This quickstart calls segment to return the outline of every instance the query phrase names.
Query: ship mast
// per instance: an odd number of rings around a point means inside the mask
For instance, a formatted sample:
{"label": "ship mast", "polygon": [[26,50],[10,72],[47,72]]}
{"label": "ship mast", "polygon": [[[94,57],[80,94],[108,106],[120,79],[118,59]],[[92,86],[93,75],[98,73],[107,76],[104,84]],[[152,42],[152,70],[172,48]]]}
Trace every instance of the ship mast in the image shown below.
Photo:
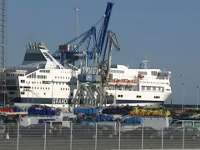
{"label": "ship mast", "polygon": [[0,85],[1,83],[0,89],[1,87],[0,92],[1,97],[2,95],[3,103],[4,107],[6,104],[6,82],[5,75],[6,77],[5,68],[5,57],[6,41],[6,0],[0,0],[0,72],[1,70],[0,77]]}
{"label": "ship mast", "polygon": [[6,0],[0,0],[0,68],[4,69],[5,67],[5,57],[6,41]]}

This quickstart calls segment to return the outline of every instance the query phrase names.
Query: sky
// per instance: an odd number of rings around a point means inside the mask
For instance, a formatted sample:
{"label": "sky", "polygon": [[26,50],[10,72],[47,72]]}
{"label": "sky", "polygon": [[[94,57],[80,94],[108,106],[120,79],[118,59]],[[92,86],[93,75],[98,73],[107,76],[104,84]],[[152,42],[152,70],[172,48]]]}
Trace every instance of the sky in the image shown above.
{"label": "sky", "polygon": [[[151,67],[171,71],[172,73],[171,81],[173,93],[167,103],[190,104],[200,104],[200,89],[196,87],[200,84],[200,71],[199,67],[200,63],[200,1],[198,0],[138,0],[113,0],[114,5],[110,20],[109,28],[118,35],[121,49],[120,52],[113,52],[113,63],[128,65],[133,68],[137,68],[143,59],[149,59]],[[79,23],[80,33],[87,30],[102,17],[105,11],[108,0],[7,0],[7,38],[6,61],[6,66],[16,66],[21,64],[25,53],[25,46],[27,42],[34,41],[44,41],[52,51],[58,50],[58,45],[66,42],[75,37],[76,33],[76,29],[75,8],[79,8]]]}

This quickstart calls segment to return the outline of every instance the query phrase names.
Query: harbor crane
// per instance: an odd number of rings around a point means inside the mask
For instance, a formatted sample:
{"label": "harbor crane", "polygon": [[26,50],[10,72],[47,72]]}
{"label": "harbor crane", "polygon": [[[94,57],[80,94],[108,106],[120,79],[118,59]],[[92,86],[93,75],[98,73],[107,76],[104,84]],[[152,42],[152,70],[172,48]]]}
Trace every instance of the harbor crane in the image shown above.
{"label": "harbor crane", "polygon": [[111,51],[114,47],[119,50],[119,44],[115,34],[111,31],[108,31],[108,27],[111,14],[113,5],[114,4],[108,1],[107,6],[105,13],[103,17],[103,22],[99,30],[97,28],[97,24],[91,27],[90,29],[64,44],[59,46],[60,55],[60,59],[62,64],[71,64],[80,68],[80,73],[78,76],[77,85],[77,89],[74,89],[75,93],[76,93],[71,103],[79,104],[90,105],[102,105],[105,101],[105,96],[106,94],[104,90],[104,86],[105,86],[109,75],[109,71],[111,64]]}

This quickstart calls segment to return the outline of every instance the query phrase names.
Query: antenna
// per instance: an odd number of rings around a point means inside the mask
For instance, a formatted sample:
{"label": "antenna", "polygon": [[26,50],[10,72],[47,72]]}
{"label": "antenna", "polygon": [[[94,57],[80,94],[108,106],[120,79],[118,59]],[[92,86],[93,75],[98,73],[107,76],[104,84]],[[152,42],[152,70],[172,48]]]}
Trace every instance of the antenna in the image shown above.
{"label": "antenna", "polygon": [[6,43],[5,38],[6,22],[6,0],[0,0],[0,68],[3,68],[4,70],[5,66],[5,53]]}
{"label": "antenna", "polygon": [[0,74],[0,85],[1,83],[0,88],[1,86],[0,97],[2,94],[3,98],[3,104],[5,107],[6,103],[6,94],[5,92],[6,82],[5,63],[5,57],[6,41],[6,0],[0,0],[0,72],[2,69],[2,72]]}
{"label": "antenna", "polygon": [[142,60],[142,62],[140,64],[139,68],[142,69],[148,69],[148,65],[150,61],[149,61],[145,59],[146,60]]}
{"label": "antenna", "polygon": [[76,37],[78,37],[80,33],[80,26],[79,13],[80,9],[77,7],[74,9],[75,13],[75,33]]}

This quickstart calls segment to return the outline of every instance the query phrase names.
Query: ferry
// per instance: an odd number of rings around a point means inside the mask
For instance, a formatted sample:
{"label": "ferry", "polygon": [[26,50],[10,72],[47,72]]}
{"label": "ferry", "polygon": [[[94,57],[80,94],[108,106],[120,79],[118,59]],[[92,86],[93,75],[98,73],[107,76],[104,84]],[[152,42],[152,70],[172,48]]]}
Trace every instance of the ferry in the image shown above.
{"label": "ferry", "polygon": [[57,105],[61,107],[65,107],[73,97],[73,90],[75,85],[72,85],[73,81],[73,80],[77,75],[77,71],[71,70],[73,69],[66,68],[62,65],[51,55],[47,46],[42,43],[38,43],[34,42],[36,43],[29,43],[27,47],[26,53],[24,57],[23,65],[26,66],[31,66],[32,70],[28,70],[26,74],[22,76],[18,76],[19,90],[20,100],[19,98],[18,105],[37,104],[45,104],[53,106]]}
{"label": "ferry", "polygon": [[111,95],[114,99],[114,103],[120,105],[141,106],[145,106],[158,105],[163,104],[166,99],[171,95],[171,87],[170,82],[171,72],[169,71],[163,71],[160,69],[151,69],[147,68],[147,62],[145,59],[141,64],[139,69],[131,69],[126,66],[122,65],[118,65],[114,66],[110,69],[110,72],[108,81],[108,85],[106,88],[107,95]]}

